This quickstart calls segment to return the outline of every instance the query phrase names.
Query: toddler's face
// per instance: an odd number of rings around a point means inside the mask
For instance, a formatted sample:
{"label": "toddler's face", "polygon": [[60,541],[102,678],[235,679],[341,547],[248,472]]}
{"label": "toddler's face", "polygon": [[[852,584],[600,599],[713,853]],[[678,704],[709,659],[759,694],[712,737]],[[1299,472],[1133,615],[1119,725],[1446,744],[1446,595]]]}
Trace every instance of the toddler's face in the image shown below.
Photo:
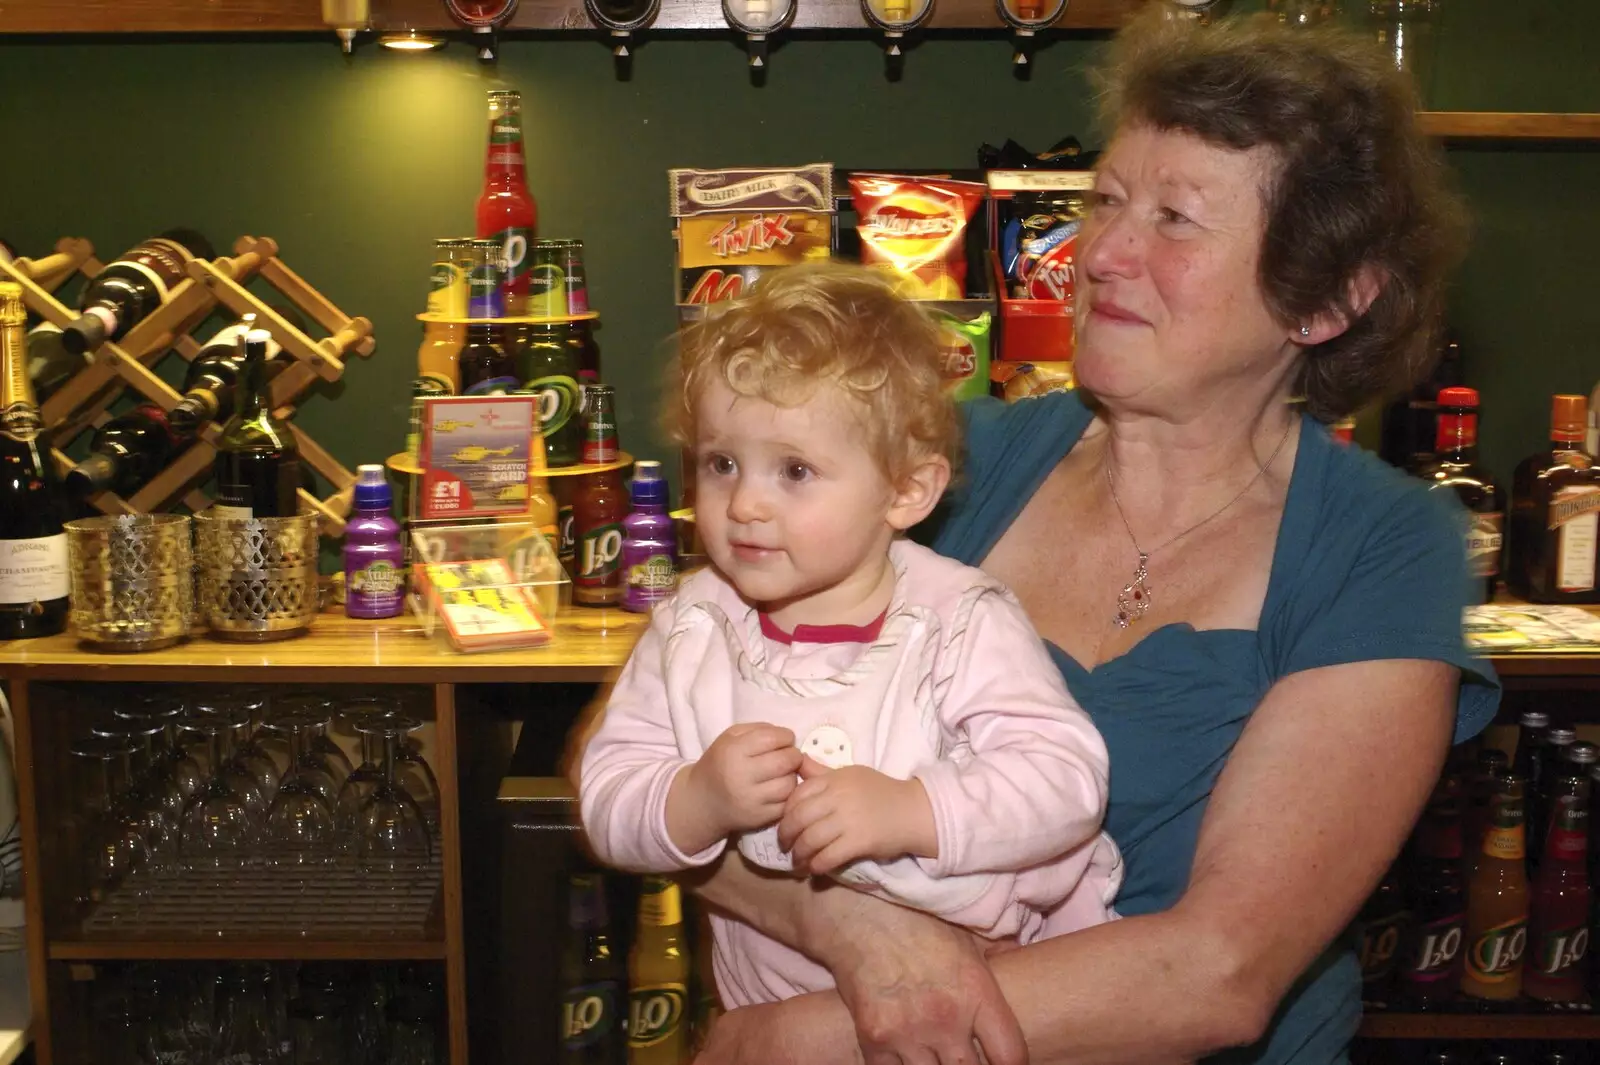
{"label": "toddler's face", "polygon": [[880,579],[894,529],[887,521],[896,493],[865,444],[865,436],[849,398],[825,385],[805,403],[789,408],[738,395],[719,379],[709,383],[696,402],[697,520],[709,557],[746,598],[772,613],[781,612],[784,625],[836,623]]}

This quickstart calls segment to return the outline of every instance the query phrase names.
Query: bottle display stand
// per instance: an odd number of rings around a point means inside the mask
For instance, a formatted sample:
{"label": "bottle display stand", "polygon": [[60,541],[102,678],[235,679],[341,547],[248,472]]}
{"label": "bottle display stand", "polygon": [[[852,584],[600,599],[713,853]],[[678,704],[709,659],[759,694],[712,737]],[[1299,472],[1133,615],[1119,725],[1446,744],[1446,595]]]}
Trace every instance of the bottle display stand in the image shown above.
{"label": "bottle display stand", "polygon": [[[183,397],[152,370],[169,349],[192,361],[203,348],[189,333],[220,305],[238,316],[251,312],[294,362],[272,382],[272,401],[285,419],[316,381],[339,381],[351,354],[367,358],[375,348],[369,319],[348,316],[283,262],[273,239],[244,236],[235,241],[233,256],[189,262],[189,277],[174,287],[167,301],[134,327],[119,341],[106,341],[94,353],[91,361],[43,404],[42,413],[54,460],[64,471],[73,464],[60,449],[77,436],[110,420],[109,409],[128,388],[169,412]],[[107,490],[89,498],[92,505],[106,514],[154,513],[180,501],[195,512],[209,506],[211,500],[194,486],[211,468],[220,427],[212,422],[158,474],[127,500]],[[0,277],[22,284],[26,306],[45,320],[65,328],[77,315],[52,294],[74,271],[90,279],[103,269],[88,241],[69,237],[57,243],[55,255],[0,264]],[[292,426],[300,454],[335,489],[326,499],[300,488],[302,506],[318,513],[324,533],[340,535],[349,509],[355,476],[301,428]],[[246,285],[258,276],[330,335],[316,341],[283,318]]]}

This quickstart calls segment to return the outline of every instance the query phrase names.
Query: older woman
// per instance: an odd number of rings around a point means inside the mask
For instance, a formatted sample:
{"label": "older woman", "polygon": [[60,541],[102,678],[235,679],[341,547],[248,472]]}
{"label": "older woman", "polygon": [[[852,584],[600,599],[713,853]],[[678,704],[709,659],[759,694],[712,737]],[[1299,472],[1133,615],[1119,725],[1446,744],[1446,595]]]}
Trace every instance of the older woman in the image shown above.
{"label": "older woman", "polygon": [[1250,1062],[1328,1062],[1341,1060],[1359,1019],[1357,964],[1340,934],[1397,851],[1430,790],[1451,740],[1470,737],[1493,716],[1494,679],[1464,652],[1459,627],[1465,584],[1460,527],[1444,502],[1362,452],[1339,447],[1322,427],[1424,369],[1459,226],[1437,159],[1416,130],[1406,87],[1359,43],[1255,22],[1200,29],[1150,19],[1127,30],[1114,48],[1106,96],[1112,137],[1098,167],[1092,212],[1079,239],[1076,369],[1083,392],[970,410],[967,484],[935,546],[1009,583],[1046,639],[1069,686],[1107,738],[1112,766],[1108,827],[1128,865],[1118,922],[985,958],[963,933],[846,890],[768,879],[730,859],[701,888],[708,899],[826,963],[840,990],[728,1014],[702,1056],[704,1065],[975,1062],[975,1041],[991,1062],[1185,1061],[1237,1046]]}

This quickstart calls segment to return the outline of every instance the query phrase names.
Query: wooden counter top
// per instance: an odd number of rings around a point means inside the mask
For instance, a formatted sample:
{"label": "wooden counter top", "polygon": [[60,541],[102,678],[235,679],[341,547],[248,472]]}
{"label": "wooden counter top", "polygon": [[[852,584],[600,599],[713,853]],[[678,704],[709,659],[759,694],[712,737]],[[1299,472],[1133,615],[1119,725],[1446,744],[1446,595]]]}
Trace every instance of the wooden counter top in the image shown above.
{"label": "wooden counter top", "polygon": [[320,615],[309,633],[292,639],[258,644],[218,640],[202,634],[170,648],[140,653],[108,653],[90,649],[67,635],[0,643],[0,678],[102,681],[110,679],[166,681],[352,681],[398,683],[591,682],[606,680],[622,665],[647,623],[647,617],[615,609],[574,608],[556,618],[554,640],[546,647],[467,654],[454,653],[442,639],[425,637],[416,619],[357,620],[336,612]]}

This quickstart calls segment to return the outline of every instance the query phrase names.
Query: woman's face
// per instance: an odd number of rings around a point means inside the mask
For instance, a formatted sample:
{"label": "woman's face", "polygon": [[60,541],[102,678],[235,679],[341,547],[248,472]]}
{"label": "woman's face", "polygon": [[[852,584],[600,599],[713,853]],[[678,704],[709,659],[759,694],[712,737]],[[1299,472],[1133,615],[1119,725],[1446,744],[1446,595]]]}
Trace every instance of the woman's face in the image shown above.
{"label": "woman's face", "polygon": [[1296,350],[1289,340],[1290,329],[1270,315],[1258,286],[1258,264],[1265,224],[1264,196],[1272,175],[1273,156],[1268,148],[1237,151],[1214,146],[1192,135],[1137,125],[1121,129],[1100,160],[1091,210],[1080,235],[1077,263],[1075,370],[1081,385],[1112,406],[1180,417],[1238,400],[1276,382]]}

